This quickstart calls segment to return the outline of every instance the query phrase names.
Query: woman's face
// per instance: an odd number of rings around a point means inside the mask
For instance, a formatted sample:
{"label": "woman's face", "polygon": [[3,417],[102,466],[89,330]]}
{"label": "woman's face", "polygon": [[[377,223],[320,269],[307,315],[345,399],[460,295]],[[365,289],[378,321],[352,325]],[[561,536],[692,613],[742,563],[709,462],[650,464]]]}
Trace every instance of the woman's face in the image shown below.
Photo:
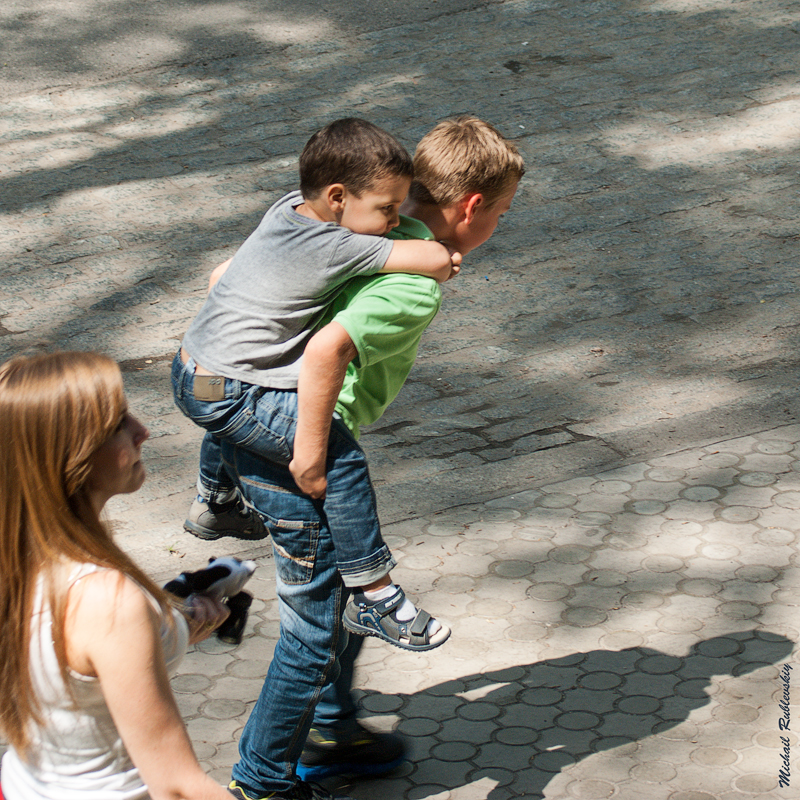
{"label": "woman's face", "polygon": [[141,460],[141,445],[149,436],[148,429],[126,411],[117,428],[107,440],[96,450],[90,460],[90,472],[85,486],[98,513],[111,496],[135,492],[141,487],[145,479],[145,470]]}

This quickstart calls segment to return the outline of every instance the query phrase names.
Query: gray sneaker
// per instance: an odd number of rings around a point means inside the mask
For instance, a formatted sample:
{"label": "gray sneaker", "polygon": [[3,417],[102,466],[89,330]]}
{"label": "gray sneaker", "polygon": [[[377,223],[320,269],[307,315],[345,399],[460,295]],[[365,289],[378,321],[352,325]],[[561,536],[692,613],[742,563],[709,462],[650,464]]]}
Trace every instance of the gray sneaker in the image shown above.
{"label": "gray sneaker", "polygon": [[193,502],[183,528],[198,538],[206,540],[215,540],[225,536],[248,540],[258,540],[268,537],[268,532],[258,514],[245,505],[241,498],[237,496],[235,500],[222,504],[208,503],[198,498]]}

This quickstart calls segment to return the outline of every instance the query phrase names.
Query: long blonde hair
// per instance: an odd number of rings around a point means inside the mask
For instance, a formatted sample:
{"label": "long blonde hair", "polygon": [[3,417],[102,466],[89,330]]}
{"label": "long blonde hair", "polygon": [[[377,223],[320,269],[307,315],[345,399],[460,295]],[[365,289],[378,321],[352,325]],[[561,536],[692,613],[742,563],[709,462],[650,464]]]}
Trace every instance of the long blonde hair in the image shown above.
{"label": "long blonde hair", "polygon": [[53,616],[53,641],[63,677],[67,674],[64,622],[67,588],[59,576],[65,563],[94,563],[126,574],[154,595],[163,608],[167,605],[166,596],[115,543],[91,504],[85,488],[93,453],[113,434],[127,410],[120,369],[112,359],[96,353],[64,352],[15,358],[0,366],[0,577],[0,729],[13,747],[22,753],[29,744],[28,726],[32,721],[41,722],[40,709],[32,683],[29,664],[33,602],[39,576],[43,576]]}

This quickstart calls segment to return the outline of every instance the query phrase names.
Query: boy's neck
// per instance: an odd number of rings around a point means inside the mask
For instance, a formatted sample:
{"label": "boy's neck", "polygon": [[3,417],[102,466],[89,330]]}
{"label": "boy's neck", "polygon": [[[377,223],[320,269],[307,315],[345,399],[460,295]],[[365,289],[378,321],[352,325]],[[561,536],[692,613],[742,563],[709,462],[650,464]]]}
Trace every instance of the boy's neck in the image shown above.
{"label": "boy's neck", "polygon": [[320,202],[319,198],[312,200],[308,200],[304,198],[304,202],[295,207],[295,211],[300,214],[313,220],[322,222],[337,221],[334,214],[330,210],[325,203]]}
{"label": "boy's neck", "polygon": [[406,198],[400,209],[400,213],[424,223],[433,234],[436,240],[448,240],[452,225],[445,211],[439,206],[435,204],[421,203],[410,198]]}

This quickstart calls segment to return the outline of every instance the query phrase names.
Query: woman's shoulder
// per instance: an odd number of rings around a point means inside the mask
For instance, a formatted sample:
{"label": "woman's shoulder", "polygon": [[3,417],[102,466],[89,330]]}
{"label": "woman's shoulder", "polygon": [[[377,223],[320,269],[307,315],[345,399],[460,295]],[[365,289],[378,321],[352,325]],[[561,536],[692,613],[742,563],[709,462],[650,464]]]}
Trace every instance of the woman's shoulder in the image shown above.
{"label": "woman's shoulder", "polygon": [[100,567],[93,565],[84,565],[69,585],[68,610],[90,624],[95,624],[102,627],[149,618],[155,618],[156,612],[149,594],[129,576],[117,569]]}
{"label": "woman's shoulder", "polygon": [[97,569],[89,572],[71,585],[67,598],[65,624],[68,663],[73,670],[83,676],[97,677],[102,661],[107,661],[110,653],[115,658],[125,657],[125,653],[138,642],[160,640],[159,617],[148,594],[130,577],[115,569]]}

